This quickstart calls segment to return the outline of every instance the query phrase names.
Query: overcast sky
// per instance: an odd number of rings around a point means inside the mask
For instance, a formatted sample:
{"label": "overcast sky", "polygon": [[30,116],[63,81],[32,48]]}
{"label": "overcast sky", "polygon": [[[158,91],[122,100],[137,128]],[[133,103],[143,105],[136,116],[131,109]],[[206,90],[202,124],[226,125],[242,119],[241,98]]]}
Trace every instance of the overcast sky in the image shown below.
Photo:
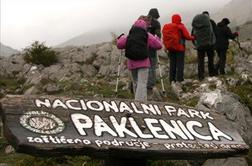
{"label": "overcast sky", "polygon": [[161,16],[161,18],[167,17],[172,13],[186,11],[196,10],[200,9],[205,10],[210,10],[224,5],[231,0],[1,0],[1,42],[6,45],[10,46],[17,49],[21,49],[31,44],[31,42],[36,40],[45,41],[47,45],[56,45],[76,36],[95,29],[105,28],[111,26],[117,27],[132,23],[140,15],[148,13],[149,9],[154,7],[158,8]]}

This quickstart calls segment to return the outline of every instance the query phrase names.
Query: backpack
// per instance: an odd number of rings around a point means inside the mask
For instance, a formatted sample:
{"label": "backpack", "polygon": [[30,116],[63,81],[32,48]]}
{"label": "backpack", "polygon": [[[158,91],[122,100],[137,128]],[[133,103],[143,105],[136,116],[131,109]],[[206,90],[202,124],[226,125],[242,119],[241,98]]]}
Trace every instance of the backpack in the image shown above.
{"label": "backpack", "polygon": [[133,26],[130,30],[127,39],[126,46],[125,55],[128,59],[135,60],[142,60],[147,58],[148,56],[148,48],[147,43],[148,39],[148,35],[147,31],[141,28]]}
{"label": "backpack", "polygon": [[168,23],[170,24],[165,24],[162,30],[163,40],[163,42],[165,46],[168,51],[184,51],[184,48],[182,44],[181,43],[181,33],[179,28],[177,24],[173,23]]}
{"label": "backpack", "polygon": [[195,37],[196,37],[195,44],[196,48],[199,49],[203,49],[208,48],[214,45],[216,41],[216,38],[214,33],[213,28],[211,24],[210,19],[209,17],[203,14],[200,14],[195,16],[192,22],[193,31],[192,32]]}

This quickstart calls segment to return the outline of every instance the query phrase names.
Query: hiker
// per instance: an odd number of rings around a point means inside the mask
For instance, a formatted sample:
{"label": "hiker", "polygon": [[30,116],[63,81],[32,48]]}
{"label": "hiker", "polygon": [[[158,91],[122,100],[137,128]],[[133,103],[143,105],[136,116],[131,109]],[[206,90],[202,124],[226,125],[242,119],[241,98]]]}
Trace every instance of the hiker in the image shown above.
{"label": "hiker", "polygon": [[201,14],[204,14],[209,17],[211,25],[212,25],[213,31],[216,36],[216,30],[217,26],[214,20],[213,19],[212,20],[208,11],[205,11]]}
{"label": "hiker", "polygon": [[[147,87],[147,88],[150,93],[155,85],[156,81],[156,76],[157,58],[157,50],[152,48],[149,49],[149,53],[150,63],[151,65],[149,69],[149,73]],[[153,8],[149,11],[148,15],[150,18],[151,19],[150,26],[147,31],[151,33],[151,34],[155,36],[156,34],[161,40],[161,26],[159,21],[158,20],[159,16],[160,17],[158,10],[159,9]]]}
{"label": "hiker", "polygon": [[120,49],[126,49],[125,52],[125,56],[128,58],[127,63],[127,67],[131,72],[132,77],[133,81],[133,89],[135,93],[135,100],[146,101],[147,101],[147,88],[148,74],[150,65],[150,61],[149,57],[148,48],[159,49],[163,48],[162,47],[161,41],[158,36],[154,36],[151,34],[147,32],[148,24],[148,22],[143,18],[145,17],[140,17],[134,24],[130,30],[128,35],[127,37],[124,35],[120,37],[117,41],[117,47]]}
{"label": "hiker", "polygon": [[208,59],[208,72],[210,77],[214,76],[215,75],[214,64],[214,48],[216,40],[216,39],[212,25],[210,20],[209,15],[205,14],[202,13],[197,15],[193,18],[192,25],[193,29],[192,30],[192,35],[195,36],[196,40],[195,39],[194,44],[197,50],[198,60],[198,77],[200,81],[204,79],[204,63],[205,55],[207,55]]}
{"label": "hiker", "polygon": [[166,24],[164,26],[162,30],[163,39],[163,43],[164,43],[166,49],[169,51],[168,56],[170,59],[170,73],[169,78],[171,84],[173,82],[171,81],[178,82],[182,82],[184,79],[184,67],[185,47],[185,40],[194,40],[194,37],[190,35],[187,29],[182,22],[181,17],[180,15],[176,14],[175,13],[172,17],[172,23]]}
{"label": "hiker", "polygon": [[229,23],[230,25],[230,22],[228,18],[223,18],[222,21],[217,24],[216,35],[216,49],[218,56],[219,59],[217,64],[216,67],[217,74],[219,74],[224,75],[225,73],[226,55],[229,45],[229,39],[234,39],[239,35],[238,32],[236,32],[232,33],[231,29],[228,26]]}

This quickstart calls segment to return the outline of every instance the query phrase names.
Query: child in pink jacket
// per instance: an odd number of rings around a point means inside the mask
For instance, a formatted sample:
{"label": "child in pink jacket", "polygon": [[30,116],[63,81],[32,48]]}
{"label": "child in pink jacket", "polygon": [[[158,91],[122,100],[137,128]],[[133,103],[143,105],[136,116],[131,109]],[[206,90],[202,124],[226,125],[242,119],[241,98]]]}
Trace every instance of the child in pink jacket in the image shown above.
{"label": "child in pink jacket", "polygon": [[[128,59],[127,63],[127,67],[131,72],[132,77],[133,81],[133,87],[135,94],[135,100],[143,101],[147,101],[147,86],[148,76],[148,72],[150,65],[150,61],[148,56],[147,58],[146,58],[142,60],[134,60]],[[153,36],[152,34],[148,33],[148,35],[147,46],[150,48],[157,49],[157,50],[162,48],[162,44],[160,38],[156,37],[158,36]],[[125,36],[121,36],[117,41],[117,47],[120,49],[126,49],[127,37]],[[147,30],[147,24],[144,20],[140,18],[135,22],[133,26]]]}

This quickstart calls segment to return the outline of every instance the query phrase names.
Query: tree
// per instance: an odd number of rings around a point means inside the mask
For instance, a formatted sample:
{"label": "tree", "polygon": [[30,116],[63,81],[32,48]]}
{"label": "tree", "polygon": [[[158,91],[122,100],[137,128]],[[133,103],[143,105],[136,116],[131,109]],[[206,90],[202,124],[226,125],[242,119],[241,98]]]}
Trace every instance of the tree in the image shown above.
{"label": "tree", "polygon": [[40,43],[39,41],[35,41],[35,42],[31,44],[32,45],[24,49],[25,52],[24,59],[27,63],[37,64],[37,65],[41,64],[46,67],[47,67],[55,63],[57,63],[58,59],[57,58],[57,54],[59,54],[50,48],[44,45],[44,43]]}

